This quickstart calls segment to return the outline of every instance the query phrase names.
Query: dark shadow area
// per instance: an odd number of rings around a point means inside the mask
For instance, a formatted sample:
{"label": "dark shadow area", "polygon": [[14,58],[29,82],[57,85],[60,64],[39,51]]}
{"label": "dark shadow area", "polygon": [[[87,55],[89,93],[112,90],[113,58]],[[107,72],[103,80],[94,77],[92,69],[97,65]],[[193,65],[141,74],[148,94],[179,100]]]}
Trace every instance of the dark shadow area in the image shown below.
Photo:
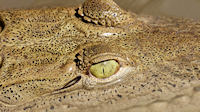
{"label": "dark shadow area", "polygon": [[81,55],[78,53],[75,55],[76,59],[74,61],[76,62],[76,66],[79,66],[80,65],[80,61],[82,60],[78,59],[78,55],[79,56]]}
{"label": "dark shadow area", "polygon": [[67,88],[72,86],[78,82],[81,78],[81,76],[79,76],[69,82],[62,88],[61,89]]}
{"label": "dark shadow area", "polygon": [[69,82],[63,87],[59,89],[55,90],[56,91],[57,91],[68,88],[76,84],[81,78],[81,76],[79,76],[75,78]]}
{"label": "dark shadow area", "polygon": [[0,32],[2,32],[4,30],[5,24],[1,18],[0,19]]}
{"label": "dark shadow area", "polygon": [[74,10],[76,11],[75,15],[76,17],[82,19],[80,20],[86,23],[91,23],[93,22],[89,22],[85,20],[84,19],[84,18],[78,14],[78,11],[79,9]]}
{"label": "dark shadow area", "polygon": [[[102,26],[101,23],[100,25],[98,21],[98,24],[95,24],[95,23],[91,21],[91,22],[85,20],[84,17],[84,16],[79,15],[78,12],[79,9],[74,10],[76,11],[75,16],[85,23],[89,23],[94,25],[98,25]],[[89,18],[90,18],[90,17],[89,16]]]}
{"label": "dark shadow area", "polygon": [[[4,58],[2,57],[0,57],[0,69],[3,65]],[[1,86],[0,85],[0,87],[1,87]]]}

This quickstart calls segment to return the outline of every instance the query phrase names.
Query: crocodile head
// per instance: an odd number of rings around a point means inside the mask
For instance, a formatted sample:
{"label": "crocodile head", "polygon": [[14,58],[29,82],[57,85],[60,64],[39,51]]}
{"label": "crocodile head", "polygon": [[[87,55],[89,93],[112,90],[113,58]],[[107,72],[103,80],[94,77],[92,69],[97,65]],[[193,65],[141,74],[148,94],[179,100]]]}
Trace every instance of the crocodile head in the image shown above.
{"label": "crocodile head", "polygon": [[74,111],[82,111],[80,112],[88,111],[126,111],[134,112],[159,111],[200,111],[200,56],[200,22],[186,19],[155,17],[143,15],[139,15],[123,10],[112,0],[87,0],[84,4],[70,7],[61,7],[40,9],[5,11],[0,11],[0,27],[1,25],[0,35],[0,111]]}

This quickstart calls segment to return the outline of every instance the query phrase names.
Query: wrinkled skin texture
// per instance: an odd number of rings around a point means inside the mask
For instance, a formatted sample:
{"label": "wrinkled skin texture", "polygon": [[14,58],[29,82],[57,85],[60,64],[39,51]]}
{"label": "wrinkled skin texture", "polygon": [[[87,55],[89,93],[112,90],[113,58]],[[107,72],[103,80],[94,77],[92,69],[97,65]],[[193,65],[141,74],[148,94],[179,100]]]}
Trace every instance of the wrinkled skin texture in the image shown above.
{"label": "wrinkled skin texture", "polygon": [[[200,56],[200,22],[186,19],[153,17],[144,15],[137,15],[133,13],[124,11],[111,0],[88,0],[84,5],[92,7],[94,3],[98,6],[102,6],[102,4],[108,4],[100,11],[96,11],[95,15],[105,14],[105,16],[97,17],[92,17],[90,10],[86,9],[89,13],[84,13],[84,7],[81,5],[70,7],[62,7],[43,9],[12,11],[0,11],[1,18],[0,49],[0,111],[64,111],[68,112],[85,111],[121,111],[134,112],[163,111],[168,112],[175,111],[177,112],[200,111],[200,93],[199,89],[200,83]],[[107,60],[115,60],[120,63],[120,68],[115,74],[108,78],[104,79],[100,79],[93,76],[89,73],[89,69],[92,64]],[[116,11],[116,15],[109,15],[108,11]],[[101,10],[101,8],[97,8],[92,11]],[[101,24],[102,20],[105,20],[105,24]],[[101,11],[101,14],[96,13]]]}

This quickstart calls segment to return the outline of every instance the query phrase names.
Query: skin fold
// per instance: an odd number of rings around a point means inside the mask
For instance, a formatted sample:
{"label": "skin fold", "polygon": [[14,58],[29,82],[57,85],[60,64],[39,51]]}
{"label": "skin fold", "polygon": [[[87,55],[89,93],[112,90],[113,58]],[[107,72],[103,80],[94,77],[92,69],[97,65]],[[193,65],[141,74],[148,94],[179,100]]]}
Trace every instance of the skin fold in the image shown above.
{"label": "skin fold", "polygon": [[[146,15],[139,15],[132,12],[128,12],[119,7],[113,0],[87,0],[84,4],[68,7],[62,7],[24,10],[0,11],[0,110],[3,112],[29,111],[33,112],[40,111],[88,112],[100,111],[111,112],[139,112],[196,112],[200,111],[200,62],[200,21],[178,18],[155,17]],[[98,77],[99,73],[102,76]]]}

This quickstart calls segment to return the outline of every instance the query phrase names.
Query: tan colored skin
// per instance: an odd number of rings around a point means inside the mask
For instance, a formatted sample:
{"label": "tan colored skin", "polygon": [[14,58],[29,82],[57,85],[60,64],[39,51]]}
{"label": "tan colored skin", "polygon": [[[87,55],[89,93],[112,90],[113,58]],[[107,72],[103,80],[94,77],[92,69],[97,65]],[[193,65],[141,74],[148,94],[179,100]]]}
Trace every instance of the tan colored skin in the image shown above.
{"label": "tan colored skin", "polygon": [[[0,34],[0,111],[7,111],[64,111],[68,112],[85,111],[106,111],[149,112],[162,111],[169,112],[174,111],[179,112],[196,111],[200,111],[200,94],[199,90],[200,82],[200,22],[191,20],[176,18],[165,18],[140,15],[125,11],[118,6],[111,0],[88,0],[84,5],[94,7],[93,13],[96,17],[90,16],[91,12],[85,13],[82,5],[70,7],[62,7],[32,10],[8,11],[1,11],[0,15],[5,26]],[[93,76],[88,72],[91,65],[106,60],[117,60],[120,64],[119,70],[111,77],[104,79],[99,79]],[[98,12],[108,14],[98,18]],[[110,12],[114,14],[115,10],[117,15],[110,15]],[[105,6],[102,8],[94,8],[98,6]],[[84,9],[90,11],[91,9]]]}

